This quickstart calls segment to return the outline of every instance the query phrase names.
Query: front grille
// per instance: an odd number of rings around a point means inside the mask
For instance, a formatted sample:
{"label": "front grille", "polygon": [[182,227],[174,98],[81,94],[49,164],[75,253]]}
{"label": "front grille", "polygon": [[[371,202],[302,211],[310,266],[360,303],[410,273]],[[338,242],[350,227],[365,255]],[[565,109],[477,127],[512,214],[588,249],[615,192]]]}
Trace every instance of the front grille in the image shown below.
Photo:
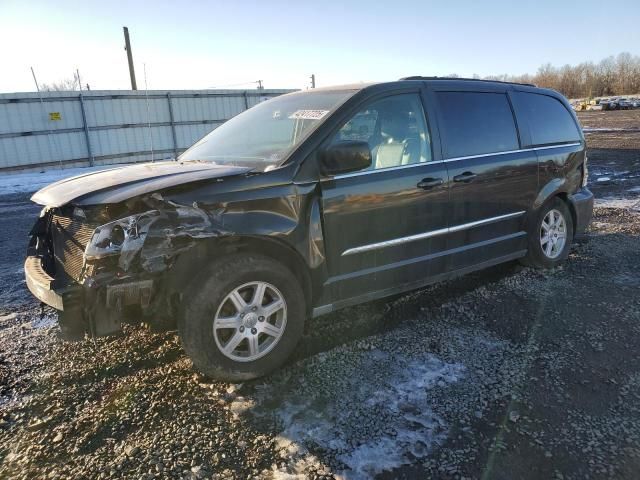
{"label": "front grille", "polygon": [[55,256],[56,274],[57,279],[68,279],[79,280],[82,272],[84,257],[84,252],[87,244],[91,238],[95,226],[75,218],[54,214],[51,219],[51,230],[54,258]]}

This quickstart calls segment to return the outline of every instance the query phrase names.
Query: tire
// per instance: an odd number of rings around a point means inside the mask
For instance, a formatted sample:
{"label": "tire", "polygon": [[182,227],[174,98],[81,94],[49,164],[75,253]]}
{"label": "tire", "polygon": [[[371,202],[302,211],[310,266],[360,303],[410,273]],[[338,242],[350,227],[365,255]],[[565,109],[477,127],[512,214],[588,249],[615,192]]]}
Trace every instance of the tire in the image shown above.
{"label": "tire", "polygon": [[[178,323],[178,332],[184,349],[198,371],[207,376],[221,380],[235,382],[249,380],[265,375],[282,365],[293,351],[303,332],[306,308],[304,295],[296,276],[281,264],[265,256],[249,254],[236,254],[216,262],[187,289],[190,293],[184,294],[185,305]],[[263,288],[262,301],[255,300],[260,294],[259,288]],[[283,307],[278,305],[278,298],[282,301]]]}
{"label": "tire", "polygon": [[[556,197],[548,202],[539,210],[536,218],[531,224],[528,234],[528,251],[522,262],[526,265],[543,269],[551,269],[563,263],[568,256],[574,235],[574,229],[572,217],[568,207],[561,199]],[[560,214],[561,219],[554,222],[556,226],[552,230],[554,237],[547,236],[547,242],[543,243],[544,233],[547,227],[543,227],[543,223],[548,226],[551,221],[551,214],[556,220]],[[561,243],[563,233],[565,240]],[[559,227],[563,222],[564,228]]]}

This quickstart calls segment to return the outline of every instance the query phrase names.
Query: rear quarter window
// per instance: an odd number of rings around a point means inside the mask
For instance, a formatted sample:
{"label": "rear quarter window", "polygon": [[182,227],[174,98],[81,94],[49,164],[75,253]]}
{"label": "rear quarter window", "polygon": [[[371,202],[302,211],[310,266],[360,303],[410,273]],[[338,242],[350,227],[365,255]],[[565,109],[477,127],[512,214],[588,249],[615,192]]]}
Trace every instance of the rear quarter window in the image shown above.
{"label": "rear quarter window", "polygon": [[515,108],[518,116],[524,116],[529,126],[532,145],[536,146],[574,142],[581,140],[580,134],[573,117],[561,101],[548,95],[522,92],[513,92],[512,96]]}
{"label": "rear quarter window", "polygon": [[442,137],[445,158],[461,157],[515,150],[519,148],[518,137],[512,111],[506,95],[502,93],[466,92],[435,92],[440,112]]}

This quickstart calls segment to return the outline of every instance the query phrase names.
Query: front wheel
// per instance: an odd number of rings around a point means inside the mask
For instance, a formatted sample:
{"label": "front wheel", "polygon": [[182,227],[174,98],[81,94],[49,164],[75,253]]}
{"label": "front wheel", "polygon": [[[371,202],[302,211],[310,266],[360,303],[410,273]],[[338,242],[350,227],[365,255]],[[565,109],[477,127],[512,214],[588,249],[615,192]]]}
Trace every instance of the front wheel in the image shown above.
{"label": "front wheel", "polygon": [[197,283],[192,291],[185,294],[185,308],[179,323],[179,334],[184,348],[198,370],[204,374],[224,381],[243,381],[264,375],[283,364],[292,352],[302,334],[304,322],[305,306],[304,296],[295,275],[278,262],[263,256],[238,254],[215,263]]}
{"label": "front wheel", "polygon": [[573,223],[571,214],[565,202],[558,198],[554,198],[540,209],[537,217],[530,227],[528,238],[528,254],[522,261],[527,265],[539,268],[554,268],[564,261],[568,256],[574,233]]}

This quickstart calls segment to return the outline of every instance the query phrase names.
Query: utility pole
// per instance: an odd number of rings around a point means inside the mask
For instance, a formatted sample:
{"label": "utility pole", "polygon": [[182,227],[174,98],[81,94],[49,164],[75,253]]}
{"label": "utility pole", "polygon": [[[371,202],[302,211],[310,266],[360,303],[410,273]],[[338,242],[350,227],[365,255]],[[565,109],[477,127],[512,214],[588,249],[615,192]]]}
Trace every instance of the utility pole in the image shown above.
{"label": "utility pole", "polygon": [[125,48],[127,55],[132,90],[137,90],[136,80],[134,67],[132,53],[128,28],[125,26],[123,27],[125,42]]}
{"label": "utility pole", "polygon": [[315,87],[315,74],[312,74],[310,78],[311,80],[311,88],[314,89]]}
{"label": "utility pole", "polygon": [[257,89],[259,90],[263,90],[264,88],[262,82],[262,80],[259,80],[257,81],[258,85]]}

